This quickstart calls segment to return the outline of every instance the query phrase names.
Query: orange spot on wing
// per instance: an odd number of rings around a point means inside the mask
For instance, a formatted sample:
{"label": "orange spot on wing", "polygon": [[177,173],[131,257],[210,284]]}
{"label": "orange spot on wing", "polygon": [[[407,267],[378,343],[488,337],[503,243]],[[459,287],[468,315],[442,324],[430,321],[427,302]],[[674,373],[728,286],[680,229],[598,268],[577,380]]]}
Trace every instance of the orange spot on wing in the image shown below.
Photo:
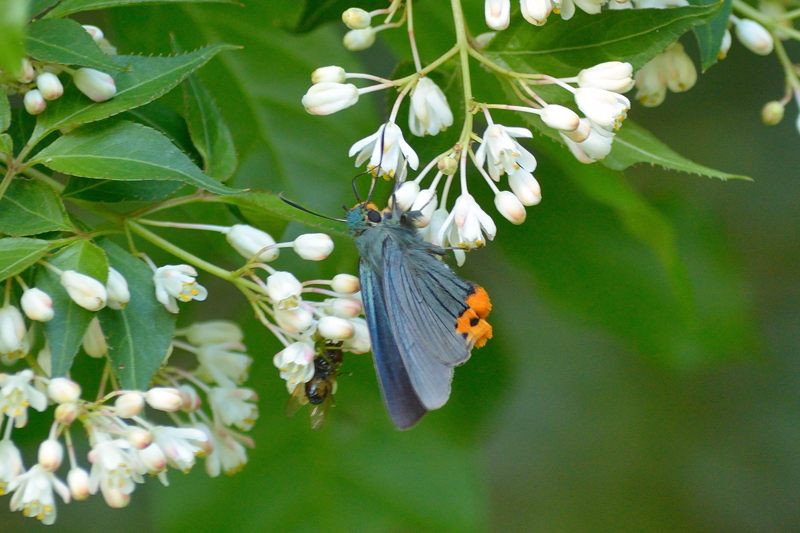
{"label": "orange spot on wing", "polygon": [[481,318],[486,318],[492,310],[492,304],[488,294],[485,289],[479,286],[475,286],[473,291],[468,297],[466,301],[467,305]]}
{"label": "orange spot on wing", "polygon": [[457,319],[456,326],[457,331],[462,334],[466,341],[478,348],[483,347],[493,334],[492,327],[485,319],[491,311],[492,305],[487,292],[482,287],[476,286],[474,290],[467,298],[466,303],[468,307]]}

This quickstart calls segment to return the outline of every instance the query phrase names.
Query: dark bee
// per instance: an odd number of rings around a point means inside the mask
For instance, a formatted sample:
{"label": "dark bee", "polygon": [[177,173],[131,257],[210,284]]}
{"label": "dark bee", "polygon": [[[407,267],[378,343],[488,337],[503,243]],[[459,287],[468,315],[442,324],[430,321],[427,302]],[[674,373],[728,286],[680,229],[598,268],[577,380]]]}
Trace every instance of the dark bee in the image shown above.
{"label": "dark bee", "polygon": [[311,427],[314,431],[320,429],[323,425],[328,408],[333,404],[333,397],[336,391],[336,378],[343,359],[341,343],[335,344],[324,344],[314,361],[314,375],[307,383],[298,385],[293,392],[287,407],[287,414],[291,416],[304,405],[309,404],[313,405],[310,412]]}

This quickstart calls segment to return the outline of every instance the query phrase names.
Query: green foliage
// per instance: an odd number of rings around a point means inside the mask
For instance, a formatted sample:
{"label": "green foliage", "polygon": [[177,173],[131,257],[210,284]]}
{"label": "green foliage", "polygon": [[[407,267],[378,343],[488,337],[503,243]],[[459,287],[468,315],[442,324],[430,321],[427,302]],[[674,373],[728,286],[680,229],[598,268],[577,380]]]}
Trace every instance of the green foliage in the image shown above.
{"label": "green foliage", "polygon": [[26,53],[37,60],[65,65],[74,65],[88,67],[105,71],[112,70],[118,70],[122,68],[112,57],[103,53],[88,32],[83,29],[79,23],[69,19],[38,20],[29,25],[26,41]]}
{"label": "green foliage", "polygon": [[44,257],[52,245],[50,241],[30,238],[0,238],[0,282],[10,277],[18,274],[33,265],[39,260]]}
{"label": "green foliage", "polygon": [[0,87],[0,133],[5,132],[8,128],[11,122],[11,112],[9,103],[8,98],[4,89]]}
{"label": "green foliage", "polygon": [[171,180],[178,181],[221,194],[232,192],[230,188],[224,186],[207,176],[184,154],[159,132],[145,126],[125,121],[119,121],[87,128],[82,128],[61,137],[37,154],[32,163],[40,163],[52,169],[66,174],[88,178],[128,181],[135,180]]}
{"label": "green foliage", "polygon": [[27,1],[17,0],[0,0],[0,69],[15,76],[20,72],[24,51],[23,43],[28,12]]}
{"label": "green foliage", "polygon": [[197,4],[204,3],[234,3],[234,0],[63,0],[53,9],[47,13],[47,17],[62,17],[70,14],[87,11],[91,11],[121,6],[126,6],[140,4],[157,4],[168,3],[189,2]]}
{"label": "green foliage", "polygon": [[13,182],[0,201],[0,233],[15,237],[34,235],[52,231],[69,231],[73,228],[60,197],[51,187],[36,181],[18,179]]}
{"label": "green foliage", "polygon": [[[702,71],[706,71],[718,61],[718,54],[720,50],[723,37],[729,21],[732,10],[733,0],[723,0],[716,15],[709,22],[694,27],[693,30],[699,46]],[[717,5],[719,0],[689,0],[689,3],[695,5]]]}
{"label": "green foliage", "polygon": [[[40,268],[36,278],[36,286],[50,295],[53,302],[54,318],[44,324],[43,329],[51,352],[53,376],[63,376],[69,371],[91,320],[95,314],[77,305],[70,297],[59,281],[59,275],[46,268]],[[102,249],[89,241],[81,240],[66,247],[50,259],[49,263],[62,271],[73,270],[92,277],[105,284],[108,273],[108,261]]]}
{"label": "green foliage", "polygon": [[108,257],[109,264],[123,275],[131,291],[131,300],[123,310],[104,308],[97,315],[107,339],[113,369],[123,388],[144,390],[148,387],[154,374],[163,362],[170,348],[175,329],[175,315],[168,312],[154,297],[155,289],[152,270],[142,261],[113,243],[106,241],[101,244]]}
{"label": "green foliage", "polygon": [[351,7],[358,7],[367,11],[371,11],[377,9],[385,8],[386,2],[382,0],[367,0],[360,2],[356,5],[350,0],[302,0],[303,8],[298,21],[294,27],[294,31],[301,33],[309,32],[321,25],[333,21],[341,21],[342,12]]}

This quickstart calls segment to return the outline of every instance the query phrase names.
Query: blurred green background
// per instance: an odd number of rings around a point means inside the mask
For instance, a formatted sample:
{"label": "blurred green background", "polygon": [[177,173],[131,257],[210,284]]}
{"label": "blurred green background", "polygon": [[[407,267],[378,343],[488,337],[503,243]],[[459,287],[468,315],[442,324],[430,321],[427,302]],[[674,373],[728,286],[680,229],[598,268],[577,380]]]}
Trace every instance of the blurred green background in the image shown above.
{"label": "blurred green background", "polygon": [[[643,225],[592,196],[586,183],[613,182],[600,167],[583,167],[560,155],[547,140],[533,141],[545,200],[520,228],[501,223],[495,244],[470,256],[463,274],[487,287],[494,301],[495,338],[457,373],[451,402],[407,433],[396,432],[384,414],[369,356],[349,356],[331,417],[323,431],[311,432],[305,412],[284,417],[285,389],[270,361],[278,345],[253,323],[242,303],[225,285],[209,283],[212,304],[185,306],[180,319],[228,317],[249,324],[247,342],[256,361],[249,385],[260,392],[261,417],[253,433],[257,445],[245,470],[234,476],[210,480],[199,466],[189,476],[171,471],[167,489],[154,480],[137,489],[127,510],[109,510],[100,498],[60,507],[57,531],[787,531],[800,529],[800,312],[800,237],[798,230],[800,143],[793,106],[782,124],[769,129],[758,122],[762,104],[782,94],[782,74],[774,58],[758,58],[735,43],[728,59],[708,72],[688,94],[671,95],[660,109],[634,108],[630,115],[680,152],[698,162],[755,178],[755,182],[723,182],[644,167],[627,172],[624,180],[657,208],[658,225]],[[101,26],[122,53],[169,53],[171,31],[184,49],[215,40],[244,45],[244,50],[224,54],[199,73],[216,97],[234,132],[242,164],[235,183],[285,192],[316,210],[333,214],[353,203],[349,180],[355,172],[346,156],[349,144],[375,130],[385,114],[384,100],[366,98],[355,108],[330,117],[308,117],[299,103],[314,68],[332,63],[388,76],[404,49],[399,35],[359,56],[341,50],[341,26],[332,23],[302,36],[291,32],[300,8],[293,2],[248,2],[244,5],[123,8],[86,18]],[[419,45],[429,60],[450,36],[446,5],[422,1],[417,8]],[[659,238],[679,251],[687,296],[680,297],[656,254],[635,234],[662,228]],[[327,267],[281,263],[312,275],[355,269],[353,244],[343,240]],[[0,521],[3,532],[44,527],[9,511],[3,498]],[[481,31],[482,1],[465,2],[476,33]],[[224,264],[235,260],[228,250],[194,242]],[[229,212],[203,213],[205,219],[231,220]],[[179,105],[177,94],[164,101]]]}

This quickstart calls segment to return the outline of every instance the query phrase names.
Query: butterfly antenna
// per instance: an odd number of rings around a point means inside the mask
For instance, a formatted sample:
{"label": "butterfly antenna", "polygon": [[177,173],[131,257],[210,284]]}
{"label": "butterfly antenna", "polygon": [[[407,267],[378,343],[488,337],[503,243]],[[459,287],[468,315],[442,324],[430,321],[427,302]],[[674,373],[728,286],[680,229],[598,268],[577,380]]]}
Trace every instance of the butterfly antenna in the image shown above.
{"label": "butterfly antenna", "polygon": [[289,199],[282,194],[284,193],[279,193],[278,196],[282,201],[291,206],[299,210],[321,218],[339,222],[346,222],[346,220],[342,218],[337,218],[328,216],[311,210]]}

